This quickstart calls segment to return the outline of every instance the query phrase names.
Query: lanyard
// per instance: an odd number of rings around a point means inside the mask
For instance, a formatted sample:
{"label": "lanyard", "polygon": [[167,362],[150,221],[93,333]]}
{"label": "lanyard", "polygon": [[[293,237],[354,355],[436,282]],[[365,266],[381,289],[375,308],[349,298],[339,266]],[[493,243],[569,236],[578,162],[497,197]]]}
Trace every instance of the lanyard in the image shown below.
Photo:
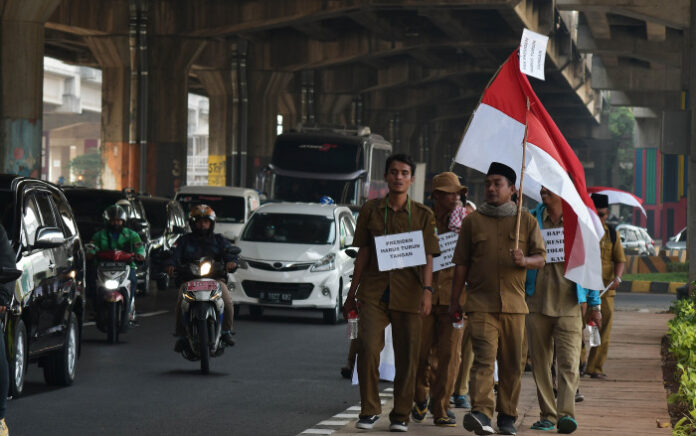
{"label": "lanyard", "polygon": [[[384,220],[385,236],[387,233],[387,209],[389,208],[388,201],[388,194],[385,198],[386,202],[385,200]],[[407,196],[408,211],[409,227],[409,232],[412,228],[411,223],[411,204],[410,197]]]}

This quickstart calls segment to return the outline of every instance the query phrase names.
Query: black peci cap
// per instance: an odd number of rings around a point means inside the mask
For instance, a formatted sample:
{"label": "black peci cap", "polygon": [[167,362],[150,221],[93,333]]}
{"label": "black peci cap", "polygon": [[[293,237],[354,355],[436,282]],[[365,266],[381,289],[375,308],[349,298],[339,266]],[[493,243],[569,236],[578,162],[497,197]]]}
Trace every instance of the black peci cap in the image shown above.
{"label": "black peci cap", "polygon": [[607,208],[609,207],[609,203],[607,195],[597,193],[593,193],[592,195],[591,193],[591,199],[592,199],[596,209]]}
{"label": "black peci cap", "polygon": [[497,162],[492,162],[490,166],[486,175],[501,175],[507,178],[511,183],[511,184],[515,184],[516,180],[516,174],[514,170],[508,166],[504,164]]}

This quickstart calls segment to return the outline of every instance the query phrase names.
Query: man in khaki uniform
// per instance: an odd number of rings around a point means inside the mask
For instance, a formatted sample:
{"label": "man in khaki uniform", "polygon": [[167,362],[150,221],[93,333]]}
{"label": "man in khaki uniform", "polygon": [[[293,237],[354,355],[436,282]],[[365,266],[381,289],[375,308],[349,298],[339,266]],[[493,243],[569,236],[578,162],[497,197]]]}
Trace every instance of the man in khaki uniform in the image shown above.
{"label": "man in khaki uniform", "polygon": [[464,327],[462,342],[460,353],[460,365],[458,369],[458,374],[455,380],[453,399],[456,408],[461,408],[470,409],[471,405],[469,395],[469,385],[471,368],[473,364],[473,351],[471,341],[470,329],[467,322]]}
{"label": "man in khaki uniform", "polygon": [[[583,322],[582,315],[582,303],[588,303],[594,320],[601,322],[599,318],[600,303],[598,291],[589,291],[564,277],[565,264],[563,256],[551,254],[547,259],[545,266],[538,271],[528,271],[526,285],[528,312],[527,323],[533,371],[540,408],[540,419],[530,427],[536,430],[551,431],[557,428],[559,433],[567,434],[574,432],[577,428],[575,417],[575,395],[578,385]],[[543,204],[539,205],[534,212],[541,229],[563,229],[563,207],[561,198],[543,187],[540,192]],[[552,367],[555,351],[557,363],[558,396],[554,398],[552,375]],[[563,239],[559,235],[549,237],[563,243]]]}
{"label": "man in khaki uniform", "polygon": [[602,324],[600,329],[601,345],[590,350],[586,372],[593,378],[606,379],[607,375],[603,373],[603,366],[607,357],[614,310],[614,299],[624,271],[626,259],[620,239],[615,229],[610,229],[606,224],[609,203],[606,195],[594,193],[592,198],[599,217],[603,225],[605,233],[600,242],[602,265],[602,276],[604,285],[609,287],[608,291],[601,297],[601,308]]}
{"label": "man in khaki uniform", "polygon": [[[470,385],[472,409],[464,418],[464,428],[479,435],[494,434],[491,419],[495,408],[498,412],[497,421],[499,434],[516,434],[515,422],[521,385],[524,325],[527,308],[524,288],[526,269],[537,269],[543,266],[546,252],[536,219],[527,211],[522,212],[519,230],[519,248],[515,248],[517,213],[517,205],[511,201],[516,177],[514,170],[504,164],[493,162],[489,168],[485,183],[486,203],[464,219],[453,260],[456,266],[451,299],[451,312],[454,317],[460,310],[459,299],[463,286],[467,282],[467,293],[463,310],[467,313],[474,355]],[[494,382],[493,375],[496,358],[498,362],[499,384],[496,402],[493,393]]]}
{"label": "man in khaki uniform", "polygon": [[[411,415],[415,422],[424,421],[428,408],[428,385],[430,385],[430,406],[435,426],[457,426],[454,416],[449,410],[449,397],[452,392],[457,368],[459,364],[462,335],[462,329],[454,328],[449,313],[450,296],[454,266],[433,273],[434,292],[432,298],[432,310],[429,316],[424,317],[422,323],[421,344],[416,381],[415,402]],[[459,228],[450,219],[454,211],[463,212],[463,207],[458,204],[459,194],[467,189],[459,183],[457,175],[451,172],[444,172],[434,176],[432,184],[432,195],[438,235],[453,231],[458,232]],[[430,365],[431,350],[438,365]],[[433,371],[433,377],[430,377],[429,371]]]}
{"label": "man in khaki uniform", "polygon": [[[414,395],[416,370],[421,334],[421,316],[426,316],[430,313],[432,301],[432,257],[440,253],[433,212],[423,205],[408,198],[408,189],[412,181],[415,165],[409,156],[399,154],[388,157],[384,175],[390,191],[387,197],[368,201],[360,210],[353,245],[359,248],[350,289],[344,305],[344,314],[357,309],[356,296],[360,302],[358,328],[358,346],[357,369],[360,384],[361,412],[356,427],[363,429],[372,429],[381,412],[378,386],[380,353],[384,346],[384,329],[391,323],[395,358],[394,407],[390,415],[390,431],[406,431]],[[426,264],[422,266],[397,269],[383,272],[379,271],[374,237],[402,233],[421,230],[423,236]]]}

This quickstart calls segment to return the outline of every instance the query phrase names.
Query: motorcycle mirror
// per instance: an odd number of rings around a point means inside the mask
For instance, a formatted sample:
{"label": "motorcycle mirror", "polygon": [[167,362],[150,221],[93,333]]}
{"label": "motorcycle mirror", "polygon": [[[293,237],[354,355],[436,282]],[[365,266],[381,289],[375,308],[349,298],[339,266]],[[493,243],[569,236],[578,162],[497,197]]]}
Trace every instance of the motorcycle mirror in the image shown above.
{"label": "motorcycle mirror", "polygon": [[356,258],[358,254],[357,250],[356,250],[353,248],[349,248],[345,250],[346,255],[347,255],[352,258]]}

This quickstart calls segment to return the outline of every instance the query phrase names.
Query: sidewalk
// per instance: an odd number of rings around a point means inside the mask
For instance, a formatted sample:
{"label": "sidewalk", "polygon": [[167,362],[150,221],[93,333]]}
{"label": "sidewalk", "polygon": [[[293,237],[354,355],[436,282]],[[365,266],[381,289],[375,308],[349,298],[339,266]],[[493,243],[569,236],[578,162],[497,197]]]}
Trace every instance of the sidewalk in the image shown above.
{"label": "sidewalk", "polygon": [[[660,349],[660,341],[667,329],[666,322],[672,315],[634,312],[616,312],[608,360],[604,368],[610,379],[603,381],[582,377],[579,390],[585,395],[585,402],[577,403],[576,416],[579,426],[574,435],[671,435],[671,428],[658,428],[657,421],[670,423],[666,405],[666,394],[662,380]],[[523,377],[522,391],[518,408],[519,417],[517,423],[518,435],[539,435],[556,433],[531,430],[530,426],[538,419],[539,411],[535,386],[531,373],[527,372]],[[409,423],[409,435],[473,435],[462,428],[461,423],[465,410],[453,409],[457,416],[458,427],[454,428],[439,428],[432,425],[432,416],[428,416],[423,423]],[[387,435],[389,423],[388,413],[391,409],[391,400],[383,406],[383,414],[373,431],[356,430],[354,419],[333,435]]]}

